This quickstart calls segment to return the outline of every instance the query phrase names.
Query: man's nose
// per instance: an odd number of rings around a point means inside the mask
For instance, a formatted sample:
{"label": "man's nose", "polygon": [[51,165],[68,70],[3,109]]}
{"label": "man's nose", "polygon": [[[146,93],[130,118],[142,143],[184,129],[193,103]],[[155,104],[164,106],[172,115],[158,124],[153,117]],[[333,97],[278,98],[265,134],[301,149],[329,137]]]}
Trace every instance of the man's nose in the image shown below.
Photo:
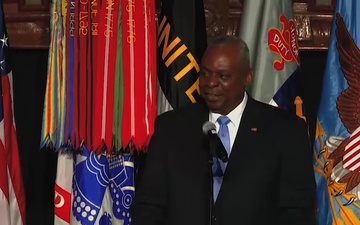
{"label": "man's nose", "polygon": [[214,87],[218,85],[219,79],[218,81],[218,76],[215,75],[215,74],[211,74],[213,75],[209,76],[208,80],[208,84],[210,87]]}

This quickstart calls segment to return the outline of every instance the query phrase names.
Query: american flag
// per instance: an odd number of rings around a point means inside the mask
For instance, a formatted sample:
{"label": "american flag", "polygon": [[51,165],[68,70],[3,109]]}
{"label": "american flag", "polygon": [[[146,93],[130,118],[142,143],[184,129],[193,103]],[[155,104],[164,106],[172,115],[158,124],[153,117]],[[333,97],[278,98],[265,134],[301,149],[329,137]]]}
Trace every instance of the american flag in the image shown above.
{"label": "american flag", "polygon": [[25,198],[22,180],[18,148],[16,136],[13,109],[13,95],[12,74],[10,64],[8,35],[7,34],[4,17],[3,2],[4,1],[0,0],[0,69],[1,73],[0,96],[0,216],[2,225],[25,225]]}

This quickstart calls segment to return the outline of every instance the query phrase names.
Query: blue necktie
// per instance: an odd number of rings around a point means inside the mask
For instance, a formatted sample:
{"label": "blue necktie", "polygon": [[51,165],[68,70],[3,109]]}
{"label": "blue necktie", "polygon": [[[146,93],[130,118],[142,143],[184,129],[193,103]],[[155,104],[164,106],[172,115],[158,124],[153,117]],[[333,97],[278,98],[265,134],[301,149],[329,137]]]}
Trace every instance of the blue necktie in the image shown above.
{"label": "blue necktie", "polygon": [[[221,185],[223,177],[223,174],[225,170],[226,166],[226,164],[219,159],[215,157],[214,156],[213,163],[213,187],[214,201],[216,201]],[[229,156],[230,148],[230,140],[229,131],[227,125],[230,121],[230,119],[226,116],[220,116],[217,120],[218,124],[220,125],[218,133],[218,135],[224,146]]]}

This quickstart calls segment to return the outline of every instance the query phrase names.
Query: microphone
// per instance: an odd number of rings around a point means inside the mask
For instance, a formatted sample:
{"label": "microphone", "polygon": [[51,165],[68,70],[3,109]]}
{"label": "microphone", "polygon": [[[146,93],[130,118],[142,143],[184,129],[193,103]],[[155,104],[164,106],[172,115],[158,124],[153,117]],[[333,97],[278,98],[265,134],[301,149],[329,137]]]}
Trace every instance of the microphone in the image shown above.
{"label": "microphone", "polygon": [[207,121],[203,124],[202,129],[203,133],[204,133],[209,141],[211,155],[216,157],[223,161],[223,162],[227,162],[228,160],[228,155],[226,150],[222,143],[222,142],[217,134],[215,124],[209,121]]}

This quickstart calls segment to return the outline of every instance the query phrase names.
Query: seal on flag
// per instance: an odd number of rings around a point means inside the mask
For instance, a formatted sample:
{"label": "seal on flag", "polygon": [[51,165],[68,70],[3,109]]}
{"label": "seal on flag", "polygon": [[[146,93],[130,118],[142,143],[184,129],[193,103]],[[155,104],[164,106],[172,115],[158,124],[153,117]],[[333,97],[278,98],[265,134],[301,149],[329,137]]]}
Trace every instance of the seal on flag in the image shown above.
{"label": "seal on flag", "polygon": [[297,43],[297,39],[296,28],[295,23],[293,19],[288,20],[284,15],[280,15],[279,20],[282,25],[282,31],[275,27],[269,29],[268,34],[268,46],[270,50],[280,55],[281,59],[279,60],[275,60],[273,65],[276,70],[283,70],[285,61],[289,62],[293,61],[299,64],[299,48]]}

